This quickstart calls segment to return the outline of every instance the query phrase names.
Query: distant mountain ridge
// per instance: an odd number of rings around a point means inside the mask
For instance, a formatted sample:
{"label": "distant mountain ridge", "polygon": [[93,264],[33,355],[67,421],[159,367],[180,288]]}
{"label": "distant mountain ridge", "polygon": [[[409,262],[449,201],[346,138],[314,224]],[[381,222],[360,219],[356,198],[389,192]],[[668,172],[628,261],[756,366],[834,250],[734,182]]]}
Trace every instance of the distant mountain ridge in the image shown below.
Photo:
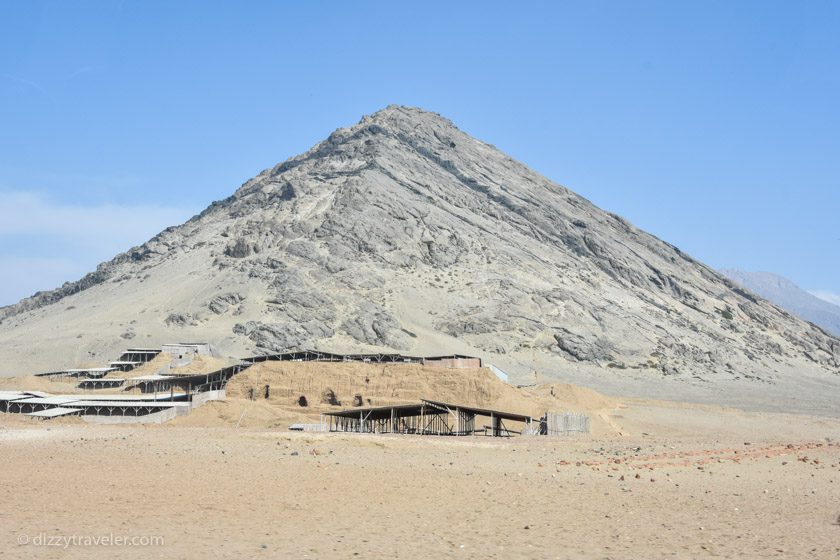
{"label": "distant mountain ridge", "polygon": [[836,336],[840,336],[840,307],[818,297],[804,290],[788,279],[776,274],[768,272],[749,272],[736,269],[724,269],[720,271],[726,276],[740,285],[799,317],[816,325]]}

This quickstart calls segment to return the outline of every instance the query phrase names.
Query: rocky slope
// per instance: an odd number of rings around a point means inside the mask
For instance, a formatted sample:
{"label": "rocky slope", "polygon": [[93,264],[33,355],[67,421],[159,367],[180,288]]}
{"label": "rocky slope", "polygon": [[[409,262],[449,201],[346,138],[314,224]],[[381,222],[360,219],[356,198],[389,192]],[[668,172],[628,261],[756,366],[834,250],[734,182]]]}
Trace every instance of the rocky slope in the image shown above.
{"label": "rocky slope", "polygon": [[750,272],[733,269],[725,269],[721,272],[736,283],[757,294],[771,302],[801,318],[817,325],[835,336],[840,336],[840,308],[809,293],[784,277],[768,272]]}
{"label": "rocky slope", "polygon": [[354,351],[385,349],[411,353],[474,353],[508,370],[518,381],[560,378],[609,388],[671,378],[699,387],[710,381],[833,384],[840,369],[840,340],[770,304],[667,243],[648,234],[457,129],[448,119],[417,109],[392,106],[336,132],[305,153],[265,171],[194,218],[99,266],[94,273],[52,292],[40,293],[0,312],[0,355],[4,374],[103,359],[126,345],[145,345],[180,339],[209,339],[225,352],[238,355],[308,347]]}

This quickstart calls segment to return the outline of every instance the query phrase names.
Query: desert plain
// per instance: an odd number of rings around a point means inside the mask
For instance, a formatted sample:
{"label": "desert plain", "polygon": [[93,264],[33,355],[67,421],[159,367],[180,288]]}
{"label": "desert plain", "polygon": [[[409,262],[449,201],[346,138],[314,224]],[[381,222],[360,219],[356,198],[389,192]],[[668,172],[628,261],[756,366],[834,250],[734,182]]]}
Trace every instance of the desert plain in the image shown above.
{"label": "desert plain", "polygon": [[[208,403],[189,415],[161,425],[94,425],[77,418],[39,422],[13,414],[0,415],[2,507],[0,511],[0,557],[10,558],[607,558],[840,558],[840,419],[741,410],[705,405],[604,396],[567,384],[487,392],[476,379],[469,390],[521,410],[529,397],[536,406],[564,405],[587,412],[593,418],[591,434],[564,437],[522,436],[508,438],[290,432],[290,423],[316,417],[319,411],[296,411],[279,389],[277,401],[245,399],[241,394],[250,382],[279,381],[290,366],[266,366],[232,381],[226,400]],[[93,544],[91,537],[135,539],[138,545]],[[446,377],[432,377],[445,394]]]}

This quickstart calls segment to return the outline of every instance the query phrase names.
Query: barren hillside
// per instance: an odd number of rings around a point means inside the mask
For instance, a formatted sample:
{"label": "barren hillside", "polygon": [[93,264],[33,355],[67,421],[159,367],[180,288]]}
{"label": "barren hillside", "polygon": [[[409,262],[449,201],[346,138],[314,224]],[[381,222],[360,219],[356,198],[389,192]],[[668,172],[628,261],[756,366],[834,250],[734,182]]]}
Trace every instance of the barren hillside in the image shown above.
{"label": "barren hillside", "polygon": [[836,408],[840,378],[840,340],[762,300],[676,248],[640,230],[456,128],[447,118],[417,109],[392,106],[336,132],[305,153],[265,171],[194,218],[107,262],[85,278],[0,311],[0,368],[4,374],[18,374],[115,357],[121,347],[188,339],[213,341],[228,356],[310,347],[339,351],[391,350],[421,354],[462,353],[478,355],[510,372],[516,382],[569,380],[611,391],[724,402],[777,402],[780,394],[805,407]]}

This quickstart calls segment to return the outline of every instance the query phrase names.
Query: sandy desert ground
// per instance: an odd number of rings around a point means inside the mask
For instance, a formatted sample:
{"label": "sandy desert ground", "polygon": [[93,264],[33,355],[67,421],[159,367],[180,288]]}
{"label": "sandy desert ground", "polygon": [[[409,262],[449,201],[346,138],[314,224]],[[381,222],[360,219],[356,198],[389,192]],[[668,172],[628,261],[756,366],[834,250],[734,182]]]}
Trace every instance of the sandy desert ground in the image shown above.
{"label": "sandy desert ground", "polygon": [[[470,558],[840,558],[840,419],[743,412],[715,407],[624,399],[608,418],[621,432],[578,437],[456,438],[347,434],[312,434],[220,422],[219,427],[192,427],[186,422],[150,427],[89,425],[79,420],[38,424],[14,415],[0,415],[2,506],[0,513],[0,555],[4,558],[407,558],[435,557]],[[135,546],[96,545],[84,539],[136,537]],[[147,538],[163,540],[144,547]],[[223,406],[250,406],[231,401]]]}

